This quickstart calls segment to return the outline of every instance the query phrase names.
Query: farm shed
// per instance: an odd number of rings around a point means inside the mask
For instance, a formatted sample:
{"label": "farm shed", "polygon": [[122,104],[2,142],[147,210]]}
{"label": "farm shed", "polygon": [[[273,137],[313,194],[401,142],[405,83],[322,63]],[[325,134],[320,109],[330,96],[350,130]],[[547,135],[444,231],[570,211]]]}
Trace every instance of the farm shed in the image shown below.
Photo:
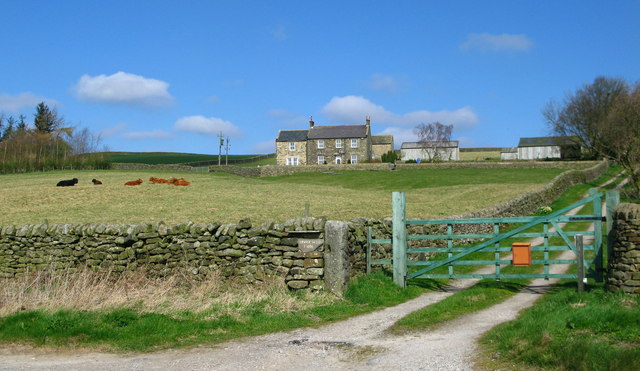
{"label": "farm shed", "polygon": [[501,149],[500,154],[500,160],[517,160],[518,158],[518,148],[516,147],[508,147],[510,148],[505,148]]}
{"label": "farm shed", "polygon": [[452,160],[456,161],[459,160],[459,141],[438,141],[436,142],[404,142],[401,147],[401,161],[422,159],[427,161],[437,159],[437,160],[446,161]]}
{"label": "farm shed", "polygon": [[574,158],[579,157],[581,150],[579,139],[577,137],[567,136],[558,136],[554,137],[543,137],[521,138],[518,147],[518,159],[523,160],[533,160],[549,158]]}

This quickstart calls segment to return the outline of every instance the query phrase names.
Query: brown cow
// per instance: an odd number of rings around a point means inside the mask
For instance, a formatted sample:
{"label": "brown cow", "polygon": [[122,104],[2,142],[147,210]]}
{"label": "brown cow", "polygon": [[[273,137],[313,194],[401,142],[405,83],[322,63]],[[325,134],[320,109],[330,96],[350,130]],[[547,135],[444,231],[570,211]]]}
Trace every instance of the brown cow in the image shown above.
{"label": "brown cow", "polygon": [[142,184],[142,179],[136,179],[138,180],[130,181],[127,182],[123,185],[130,186],[134,186]]}
{"label": "brown cow", "polygon": [[190,182],[189,182],[183,178],[179,178],[174,184],[173,182],[173,185],[178,186],[189,186],[190,184]]}
{"label": "brown cow", "polygon": [[101,185],[102,183],[102,182],[94,178],[93,180],[92,178],[92,183],[95,185]]}
{"label": "brown cow", "polygon": [[169,182],[166,179],[154,177],[150,177],[149,180],[151,182],[154,184],[167,183]]}

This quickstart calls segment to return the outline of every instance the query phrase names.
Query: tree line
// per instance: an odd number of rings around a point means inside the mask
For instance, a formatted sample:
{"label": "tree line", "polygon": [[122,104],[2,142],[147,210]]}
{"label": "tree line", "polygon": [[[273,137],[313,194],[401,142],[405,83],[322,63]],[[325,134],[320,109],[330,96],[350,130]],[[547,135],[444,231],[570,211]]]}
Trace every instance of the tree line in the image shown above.
{"label": "tree line", "polygon": [[87,129],[78,130],[74,127],[68,126],[63,117],[59,115],[56,109],[50,108],[42,101],[37,105],[32,124],[28,123],[25,115],[20,115],[17,119],[12,116],[6,117],[0,113],[0,173],[43,171],[59,169],[103,169],[111,166],[105,155],[96,153],[100,145],[100,137],[93,134]]}
{"label": "tree line", "polygon": [[628,195],[634,199],[640,199],[640,82],[633,85],[620,78],[598,77],[592,83],[584,85],[574,93],[567,94],[562,103],[551,101],[545,106],[542,113],[550,128],[557,135],[575,137],[584,150],[587,156],[598,158],[607,158],[616,162],[624,169],[630,180],[631,188]]}

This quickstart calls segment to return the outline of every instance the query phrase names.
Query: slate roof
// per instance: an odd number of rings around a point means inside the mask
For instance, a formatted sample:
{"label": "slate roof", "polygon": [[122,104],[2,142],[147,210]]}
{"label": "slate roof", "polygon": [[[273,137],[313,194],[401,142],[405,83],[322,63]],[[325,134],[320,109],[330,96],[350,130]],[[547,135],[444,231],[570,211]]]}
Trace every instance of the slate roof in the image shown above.
{"label": "slate roof", "polygon": [[577,145],[580,143],[578,137],[572,136],[556,136],[554,137],[540,137],[524,138],[520,138],[519,142],[518,147],[541,147],[550,146],[573,145]]}
{"label": "slate roof", "polygon": [[393,136],[391,135],[374,135],[371,137],[372,143],[373,145],[392,144],[393,142]]}
{"label": "slate roof", "polygon": [[308,130],[280,130],[277,137],[276,142],[293,142],[306,141],[307,139]]}
{"label": "slate roof", "polygon": [[[440,141],[438,142],[427,142],[426,147],[428,148],[436,147],[441,148],[457,148],[459,145],[459,141]],[[403,142],[401,148],[402,149],[419,149],[425,147],[422,142]]]}
{"label": "slate roof", "polygon": [[367,133],[367,125],[336,125],[334,126],[315,126],[309,129],[308,139],[325,139],[348,138],[362,138],[366,137]]}

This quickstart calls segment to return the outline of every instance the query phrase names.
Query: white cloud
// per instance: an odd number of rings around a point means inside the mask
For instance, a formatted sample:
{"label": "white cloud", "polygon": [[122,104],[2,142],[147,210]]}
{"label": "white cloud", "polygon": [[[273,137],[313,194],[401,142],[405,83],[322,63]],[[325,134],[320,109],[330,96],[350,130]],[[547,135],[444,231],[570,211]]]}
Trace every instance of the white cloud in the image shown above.
{"label": "white cloud", "polygon": [[125,139],[135,140],[144,139],[170,139],[174,138],[174,135],[168,132],[161,130],[154,130],[152,131],[130,132],[121,135]]}
{"label": "white cloud", "polygon": [[394,145],[398,150],[403,142],[415,142],[419,140],[418,136],[414,132],[413,128],[390,127],[386,127],[380,134],[387,135],[393,135]]}
{"label": "white cloud", "polygon": [[416,111],[403,114],[397,114],[386,110],[383,106],[377,105],[365,98],[360,96],[346,96],[344,97],[335,97],[327,104],[322,108],[322,112],[326,115],[329,120],[336,121],[347,124],[359,124],[364,123],[366,116],[371,116],[372,123],[402,127],[414,127],[419,124],[438,121],[444,124],[452,124],[456,130],[462,130],[472,128],[478,121],[478,117],[471,107],[466,106],[453,111],[444,110],[435,112],[424,110]]}
{"label": "white cloud", "polygon": [[174,124],[174,130],[191,132],[208,135],[215,135],[221,132],[226,136],[233,137],[242,137],[242,131],[232,123],[219,118],[210,117],[210,118],[199,115],[197,116],[193,116],[183,117],[177,120]]}
{"label": "white cloud", "polygon": [[83,75],[74,87],[75,94],[78,99],[101,103],[133,105],[137,105],[151,107],[167,106],[173,103],[174,99],[168,92],[169,84],[163,81],[123,72],[118,72],[110,76],[100,75],[94,77],[87,75]]}
{"label": "white cloud", "polygon": [[278,26],[274,29],[271,32],[272,37],[279,41],[283,41],[287,39],[287,33],[284,26],[280,25],[281,26]]}
{"label": "white cloud", "polygon": [[398,81],[392,76],[375,73],[368,82],[367,85],[370,89],[377,91],[385,91],[393,93],[397,91],[398,87]]}
{"label": "white cloud", "polygon": [[29,92],[21,93],[17,95],[0,94],[0,111],[5,111],[11,113],[16,113],[20,112],[23,108],[29,108],[35,110],[35,108],[39,103],[44,102],[49,106],[57,106],[58,102],[54,100],[41,97],[35,95]]}
{"label": "white cloud", "polygon": [[263,153],[274,153],[275,151],[275,139],[271,140],[257,143],[252,147],[253,152],[262,154]]}
{"label": "white cloud", "polygon": [[124,131],[128,124],[123,122],[124,123],[119,123],[111,127],[102,130],[99,134],[102,138],[108,138],[113,137],[120,133],[120,132]]}
{"label": "white cloud", "polygon": [[522,52],[530,50],[533,46],[533,41],[523,34],[497,34],[481,33],[477,34],[469,34],[465,42],[460,45],[460,49],[464,51],[475,49],[482,51],[515,51]]}

